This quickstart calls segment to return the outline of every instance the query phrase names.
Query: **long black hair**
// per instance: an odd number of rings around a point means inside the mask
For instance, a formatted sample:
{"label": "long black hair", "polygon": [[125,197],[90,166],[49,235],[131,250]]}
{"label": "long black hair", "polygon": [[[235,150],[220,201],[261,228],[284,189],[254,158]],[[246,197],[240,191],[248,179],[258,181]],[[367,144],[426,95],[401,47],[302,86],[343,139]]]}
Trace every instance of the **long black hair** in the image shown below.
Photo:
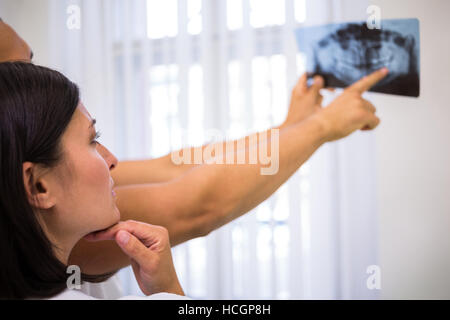
{"label": "long black hair", "polygon": [[67,272],[66,267],[55,255],[53,245],[46,236],[27,197],[24,185],[22,163],[29,162],[39,164],[46,168],[54,167],[62,158],[61,138],[67,127],[79,103],[79,88],[59,72],[44,67],[22,62],[0,62],[0,299],[42,298],[54,296],[66,289]]}

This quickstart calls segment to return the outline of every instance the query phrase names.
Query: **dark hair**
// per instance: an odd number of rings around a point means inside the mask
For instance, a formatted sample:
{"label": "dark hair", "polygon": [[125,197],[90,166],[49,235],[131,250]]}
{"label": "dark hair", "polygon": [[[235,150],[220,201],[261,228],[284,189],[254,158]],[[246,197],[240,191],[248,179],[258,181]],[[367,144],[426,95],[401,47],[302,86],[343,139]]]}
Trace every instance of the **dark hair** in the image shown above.
{"label": "dark hair", "polygon": [[54,167],[62,159],[61,139],[75,111],[79,101],[79,88],[59,72],[44,67],[22,62],[0,62],[0,298],[5,299],[42,298],[54,296],[66,289],[67,272],[66,267],[54,254],[54,247],[45,234],[27,197],[24,185],[22,163],[29,162],[39,164],[46,168]]}

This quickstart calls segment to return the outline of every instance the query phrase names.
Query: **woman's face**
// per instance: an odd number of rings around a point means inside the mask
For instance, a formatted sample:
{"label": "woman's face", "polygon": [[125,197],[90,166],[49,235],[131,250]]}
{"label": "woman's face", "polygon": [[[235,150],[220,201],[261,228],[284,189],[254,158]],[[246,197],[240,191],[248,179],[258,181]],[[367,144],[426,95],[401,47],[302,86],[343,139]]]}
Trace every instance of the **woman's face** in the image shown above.
{"label": "woman's face", "polygon": [[53,196],[55,200],[55,204],[52,209],[52,218],[43,214],[46,223],[46,227],[57,241],[69,243],[79,239],[88,234],[108,227],[118,222],[121,215],[115,203],[115,194],[113,190],[114,183],[109,172],[117,165],[117,160],[107,149],[96,142],[95,122],[81,102],[77,108],[62,138],[63,155],[60,164],[53,169],[49,179]]}

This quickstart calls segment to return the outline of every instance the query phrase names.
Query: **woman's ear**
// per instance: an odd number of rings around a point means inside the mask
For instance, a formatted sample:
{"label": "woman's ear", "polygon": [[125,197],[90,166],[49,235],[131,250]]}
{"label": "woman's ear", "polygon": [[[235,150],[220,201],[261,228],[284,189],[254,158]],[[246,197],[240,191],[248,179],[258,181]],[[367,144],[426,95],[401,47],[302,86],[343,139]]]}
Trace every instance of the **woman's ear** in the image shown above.
{"label": "woman's ear", "polygon": [[56,203],[54,198],[51,194],[49,188],[49,183],[43,178],[37,178],[38,169],[36,164],[29,162],[23,162],[23,173],[24,185],[28,200],[30,204],[34,207],[41,209],[49,209],[55,205]]}

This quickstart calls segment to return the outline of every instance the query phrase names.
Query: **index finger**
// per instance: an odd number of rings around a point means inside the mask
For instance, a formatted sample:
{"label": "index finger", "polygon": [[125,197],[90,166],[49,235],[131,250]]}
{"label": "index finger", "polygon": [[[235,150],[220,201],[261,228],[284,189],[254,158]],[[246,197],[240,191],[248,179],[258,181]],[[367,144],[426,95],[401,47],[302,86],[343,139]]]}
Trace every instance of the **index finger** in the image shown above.
{"label": "index finger", "polygon": [[145,236],[146,228],[146,224],[137,221],[130,220],[126,221],[122,221],[106,229],[91,233],[85,236],[84,239],[86,240],[96,242],[94,241],[114,240],[116,233],[120,230],[125,230],[139,238]]}
{"label": "index finger", "polygon": [[366,91],[368,90],[387,75],[389,71],[386,67],[384,67],[364,77],[352,85],[348,87],[348,90],[355,91],[361,94]]}

